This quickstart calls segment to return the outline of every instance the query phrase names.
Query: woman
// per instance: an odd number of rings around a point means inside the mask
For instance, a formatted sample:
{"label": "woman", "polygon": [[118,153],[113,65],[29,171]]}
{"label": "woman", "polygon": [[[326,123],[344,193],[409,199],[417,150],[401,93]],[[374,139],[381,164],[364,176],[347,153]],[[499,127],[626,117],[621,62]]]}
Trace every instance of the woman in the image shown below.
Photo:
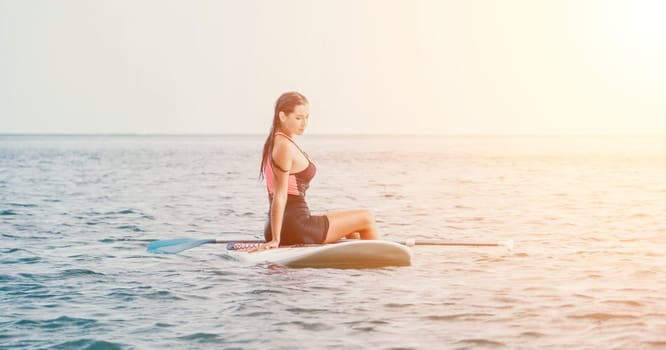
{"label": "woman", "polygon": [[269,217],[264,233],[266,242],[251,251],[275,248],[281,245],[332,243],[342,238],[378,239],[378,235],[371,212],[365,210],[356,210],[328,213],[321,215],[311,215],[305,200],[305,195],[310,183],[316,172],[316,167],[310,158],[298,145],[293,138],[296,135],[302,135],[307,126],[309,117],[308,100],[299,92],[289,92],[281,95],[276,102],[272,127],[264,146],[260,171],[260,175],[266,179],[270,206]]}

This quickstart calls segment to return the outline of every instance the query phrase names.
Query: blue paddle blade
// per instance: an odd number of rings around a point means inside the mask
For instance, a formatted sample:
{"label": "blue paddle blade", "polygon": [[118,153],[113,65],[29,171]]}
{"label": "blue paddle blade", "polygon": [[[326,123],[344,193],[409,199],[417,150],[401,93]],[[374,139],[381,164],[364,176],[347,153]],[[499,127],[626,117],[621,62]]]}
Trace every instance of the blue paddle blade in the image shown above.
{"label": "blue paddle blade", "polygon": [[151,242],[147,247],[147,251],[151,253],[171,254],[175,254],[191,248],[197,247],[204,244],[210,243],[214,243],[217,241],[214,239],[199,239],[181,238],[179,239],[163,240]]}

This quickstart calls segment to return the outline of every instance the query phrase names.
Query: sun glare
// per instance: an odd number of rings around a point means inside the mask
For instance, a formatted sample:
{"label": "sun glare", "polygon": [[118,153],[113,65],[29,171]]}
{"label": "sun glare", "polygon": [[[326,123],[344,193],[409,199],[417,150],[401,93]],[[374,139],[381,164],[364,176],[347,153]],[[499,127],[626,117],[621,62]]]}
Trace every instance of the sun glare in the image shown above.
{"label": "sun glare", "polygon": [[663,59],[666,52],[666,8],[666,1],[652,0],[639,0],[637,1],[625,1],[621,2],[622,6],[618,6],[613,9],[618,12],[612,15],[612,19],[620,20],[615,23],[609,23],[621,37],[624,45],[629,49],[634,51],[638,54],[649,55],[656,59],[655,55]]}

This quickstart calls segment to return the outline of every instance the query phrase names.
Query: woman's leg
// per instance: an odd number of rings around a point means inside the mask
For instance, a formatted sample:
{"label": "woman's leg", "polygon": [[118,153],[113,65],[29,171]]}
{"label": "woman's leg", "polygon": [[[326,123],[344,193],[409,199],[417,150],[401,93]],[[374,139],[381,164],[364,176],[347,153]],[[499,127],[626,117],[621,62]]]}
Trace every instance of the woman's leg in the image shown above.
{"label": "woman's leg", "polygon": [[379,237],[372,214],[367,210],[352,210],[349,211],[326,213],[329,223],[328,231],[325,239],[325,243],[330,243],[335,242],[344,237],[353,235],[357,232],[361,239],[378,239]]}

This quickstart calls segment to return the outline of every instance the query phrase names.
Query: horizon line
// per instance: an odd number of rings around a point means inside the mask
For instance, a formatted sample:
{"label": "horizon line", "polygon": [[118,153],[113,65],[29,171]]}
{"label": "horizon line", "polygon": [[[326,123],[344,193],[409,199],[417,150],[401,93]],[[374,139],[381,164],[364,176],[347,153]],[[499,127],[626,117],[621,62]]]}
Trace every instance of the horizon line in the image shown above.
{"label": "horizon line", "polygon": [[[313,133],[301,136],[348,137],[389,137],[393,136],[406,137],[565,137],[609,137],[632,136],[666,136],[665,132],[645,132],[643,133],[435,133],[431,134],[425,133]],[[0,137],[9,136],[75,136],[73,137],[98,136],[135,137],[161,137],[169,136],[174,137],[197,136],[205,137],[228,136],[264,136],[267,134],[261,133],[138,133],[127,132],[95,133],[81,133],[59,132],[49,133],[37,132],[33,133],[29,132],[0,132]]]}

